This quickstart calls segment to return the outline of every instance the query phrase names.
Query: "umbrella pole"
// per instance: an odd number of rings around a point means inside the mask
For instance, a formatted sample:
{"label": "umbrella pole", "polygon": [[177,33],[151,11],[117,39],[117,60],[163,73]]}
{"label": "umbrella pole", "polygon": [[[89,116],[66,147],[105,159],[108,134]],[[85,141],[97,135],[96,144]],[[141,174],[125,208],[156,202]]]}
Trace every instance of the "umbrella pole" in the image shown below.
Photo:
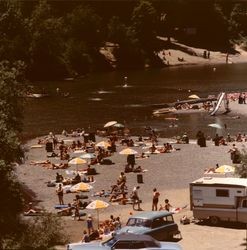
{"label": "umbrella pole", "polygon": [[99,209],[97,209],[97,213],[98,221],[98,230],[99,228]]}

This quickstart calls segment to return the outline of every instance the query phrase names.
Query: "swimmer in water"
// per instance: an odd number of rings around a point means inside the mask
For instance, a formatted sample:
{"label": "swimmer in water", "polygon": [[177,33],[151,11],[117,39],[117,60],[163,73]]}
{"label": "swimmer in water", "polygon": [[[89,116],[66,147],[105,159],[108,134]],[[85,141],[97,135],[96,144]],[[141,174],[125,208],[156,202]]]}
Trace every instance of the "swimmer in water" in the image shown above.
{"label": "swimmer in water", "polygon": [[124,78],[124,83],[123,87],[127,87],[128,85],[127,86],[127,81],[128,79],[126,75]]}

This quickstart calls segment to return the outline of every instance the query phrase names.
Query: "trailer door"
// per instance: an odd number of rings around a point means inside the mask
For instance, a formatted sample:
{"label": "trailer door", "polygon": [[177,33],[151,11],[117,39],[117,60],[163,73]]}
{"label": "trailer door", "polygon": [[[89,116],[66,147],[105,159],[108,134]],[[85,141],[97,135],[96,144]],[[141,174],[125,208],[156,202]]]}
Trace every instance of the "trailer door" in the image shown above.
{"label": "trailer door", "polygon": [[240,222],[247,223],[247,199],[243,199],[240,203],[238,208],[237,209],[237,221]]}

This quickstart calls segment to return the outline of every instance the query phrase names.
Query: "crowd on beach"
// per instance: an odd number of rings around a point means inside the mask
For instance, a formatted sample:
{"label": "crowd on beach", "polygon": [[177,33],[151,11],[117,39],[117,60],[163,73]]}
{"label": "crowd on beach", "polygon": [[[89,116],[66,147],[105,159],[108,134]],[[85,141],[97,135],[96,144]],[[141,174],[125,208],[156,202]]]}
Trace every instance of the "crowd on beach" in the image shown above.
{"label": "crowd on beach", "polygon": [[[109,164],[113,164],[110,158],[115,152],[119,153],[117,147],[131,149],[135,147],[141,147],[145,151],[140,153],[133,150],[133,153],[126,154],[126,163],[118,178],[109,185],[108,189],[103,189],[92,194],[92,197],[102,197],[107,198],[109,203],[117,203],[121,205],[131,204],[133,210],[142,211],[141,205],[142,201],[140,193],[140,186],[129,187],[127,179],[127,174],[131,172],[142,174],[146,171],[141,165],[136,162],[137,159],[147,159],[152,155],[164,153],[171,153],[177,150],[172,144],[167,142],[162,145],[158,145],[158,136],[154,129],[150,127],[145,128],[146,137],[139,136],[135,139],[128,134],[123,135],[110,131],[106,138],[105,143],[96,143],[95,133],[86,133],[79,130],[73,131],[70,135],[63,130],[62,136],[56,136],[51,132],[45,137],[38,140],[34,148],[38,145],[43,147],[46,151],[47,159],[40,161],[30,161],[29,164],[35,166],[40,166],[44,168],[52,170],[65,169],[65,173],[56,172],[53,180],[47,182],[47,187],[55,187],[55,192],[58,198],[58,205],[54,206],[58,210],[57,214],[61,216],[71,216],[76,220],[81,220],[81,217],[86,216],[84,210],[91,201],[88,196],[78,190],[75,194],[74,199],[68,203],[64,203],[64,194],[72,192],[72,187],[77,184],[83,183],[88,184],[93,184],[97,179],[97,172],[94,165]],[[89,154],[91,157],[86,160],[87,167],[81,170],[66,170],[72,166],[70,163],[76,156],[76,151],[80,151],[81,155]],[[172,207],[166,198],[164,205],[158,206],[160,194],[155,186],[153,190],[152,210],[165,210],[169,211]],[[39,215],[42,211],[35,207],[29,205],[24,215]],[[108,230],[100,230],[100,226],[98,229],[99,235]],[[66,172],[74,175],[71,177],[65,177]],[[108,224],[100,222],[99,226]],[[112,225],[108,225],[108,228],[114,229]],[[58,163],[54,163],[52,159],[56,159]],[[120,226],[118,224],[114,230]],[[93,232],[87,232],[88,235]],[[119,217],[116,221],[120,221]]]}
{"label": "crowd on beach", "polygon": [[[141,186],[139,185],[132,187],[128,185],[128,172],[136,173],[141,175],[147,171],[138,163],[137,165],[137,159],[147,159],[151,156],[164,153],[172,153],[180,150],[179,144],[190,144],[190,138],[186,132],[179,136],[172,142],[167,142],[160,145],[157,132],[148,125],[145,129],[146,136],[133,137],[128,133],[122,131],[108,129],[104,131],[99,131],[87,133],[82,129],[78,129],[69,133],[64,130],[61,135],[57,136],[51,132],[45,137],[37,141],[37,145],[43,146],[46,151],[47,159],[40,161],[29,161],[30,165],[39,166],[52,170],[65,169],[63,174],[57,171],[54,175],[54,180],[50,180],[46,185],[50,187],[55,187],[59,205],[54,208],[58,209],[57,214],[61,216],[71,216],[76,220],[81,220],[81,217],[87,216],[87,224],[88,228],[83,233],[83,241],[87,242],[94,239],[100,239],[121,227],[120,217],[112,217],[108,220],[104,221],[100,221],[98,227],[92,226],[93,222],[93,218],[85,212],[85,208],[90,204],[91,200],[84,192],[77,191],[73,200],[68,203],[64,203],[64,194],[73,192],[72,187],[77,184],[83,183],[92,184],[97,180],[97,172],[95,167],[98,165],[107,165],[114,164],[111,159],[112,154],[120,153],[118,147],[133,149],[133,153],[126,154],[126,163],[116,180],[112,180],[108,187],[105,187],[99,191],[92,194],[92,197],[104,197],[111,204],[116,203],[120,205],[131,205],[134,211],[142,211],[141,205],[142,199]],[[228,133],[226,137],[216,134],[214,138],[207,137],[202,131],[198,131],[196,135],[198,146],[203,147],[210,141],[216,146],[220,146],[233,145],[229,152],[233,163],[240,164],[240,152],[234,142],[247,142],[247,136],[243,132],[233,136]],[[171,205],[169,199],[165,199],[163,205],[160,201],[160,193],[157,186],[152,188],[152,207],[149,209],[154,211],[163,210],[175,212],[182,210]],[[83,155],[89,155],[84,163],[88,166],[79,170],[66,170],[72,166],[70,162],[78,156],[77,152]],[[26,212],[23,214],[28,215],[37,215],[44,211],[34,207],[30,202]],[[105,140],[97,143],[96,140],[98,134],[105,134]],[[135,146],[144,150],[140,153],[134,151]],[[214,172],[218,167],[217,163],[215,168],[209,171]],[[69,173],[73,177],[64,177]],[[54,163],[52,159],[56,159],[58,163]]]}

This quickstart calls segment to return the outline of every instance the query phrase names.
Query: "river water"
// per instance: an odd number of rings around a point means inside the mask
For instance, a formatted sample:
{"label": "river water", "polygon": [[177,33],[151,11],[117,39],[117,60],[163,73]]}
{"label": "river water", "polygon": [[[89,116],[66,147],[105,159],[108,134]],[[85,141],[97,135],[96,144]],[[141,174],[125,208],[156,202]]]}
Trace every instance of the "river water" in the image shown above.
{"label": "river water", "polygon": [[[24,116],[24,137],[27,138],[46,134],[50,132],[59,133],[64,129],[70,131],[71,129],[82,128],[89,130],[101,129],[106,122],[114,120],[124,124],[131,129],[132,134],[143,134],[145,126],[150,126],[158,131],[161,136],[169,137],[180,134],[186,131],[192,139],[194,138],[197,131],[202,130],[206,134],[212,136],[217,132],[221,134],[228,132],[232,134],[239,132],[247,132],[246,126],[247,118],[243,117],[237,120],[229,118],[235,114],[211,116],[204,112],[203,113],[185,114],[177,115],[178,120],[175,127],[171,127],[171,122],[163,117],[155,117],[152,115],[153,105],[172,102],[187,99],[189,95],[195,94],[201,97],[206,97],[212,94],[217,94],[222,91],[234,92],[247,91],[247,64],[228,64],[230,65],[202,66],[184,66],[159,69],[150,69],[138,71],[122,71],[94,74],[82,79],[74,81],[44,82],[34,83],[37,89],[45,89],[46,92],[50,93],[50,97],[40,98],[28,98],[26,102]],[[209,123],[214,123],[227,124],[227,130],[215,131],[217,130],[208,126]],[[69,97],[62,97],[55,94],[58,87],[61,93],[70,92]],[[125,83],[124,77],[127,77],[127,87],[123,87]]]}

